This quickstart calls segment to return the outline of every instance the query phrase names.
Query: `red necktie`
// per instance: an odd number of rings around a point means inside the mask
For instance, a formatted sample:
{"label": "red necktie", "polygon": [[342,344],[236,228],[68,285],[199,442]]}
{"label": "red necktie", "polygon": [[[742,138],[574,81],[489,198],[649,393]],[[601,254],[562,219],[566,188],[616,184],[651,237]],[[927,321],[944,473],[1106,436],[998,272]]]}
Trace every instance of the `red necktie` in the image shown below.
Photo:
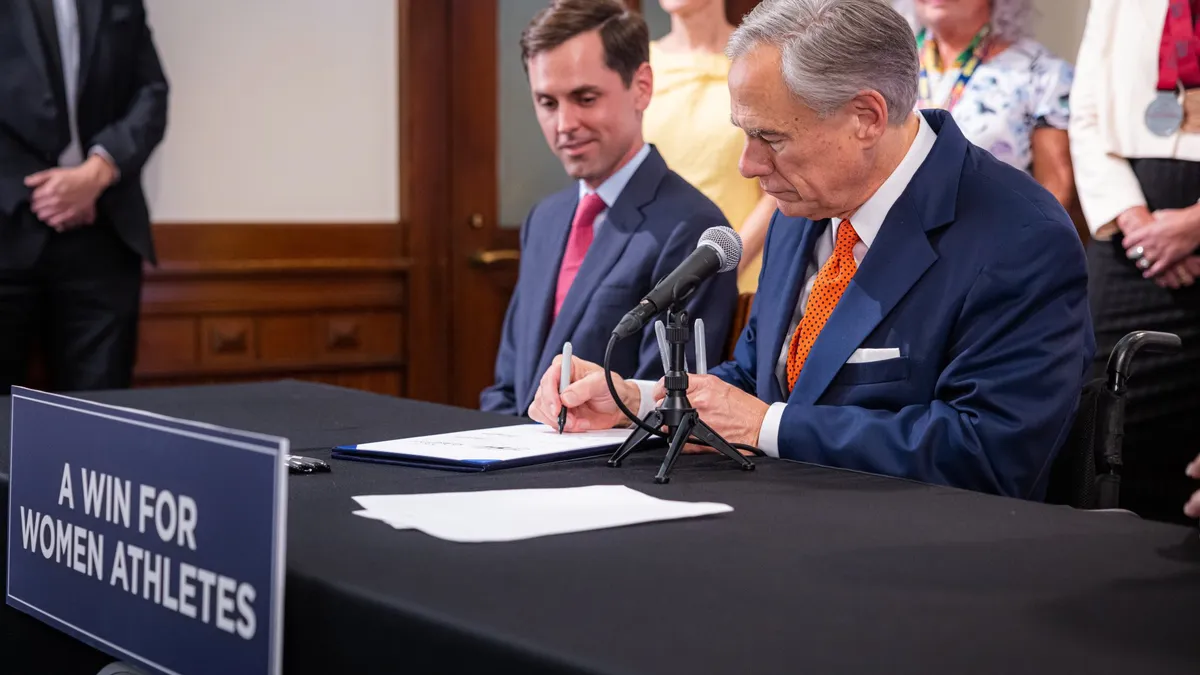
{"label": "red necktie", "polygon": [[595,219],[607,206],[597,193],[589,193],[580,201],[573,219],[571,229],[558,276],[554,310],[554,317],[556,318],[593,240]]}

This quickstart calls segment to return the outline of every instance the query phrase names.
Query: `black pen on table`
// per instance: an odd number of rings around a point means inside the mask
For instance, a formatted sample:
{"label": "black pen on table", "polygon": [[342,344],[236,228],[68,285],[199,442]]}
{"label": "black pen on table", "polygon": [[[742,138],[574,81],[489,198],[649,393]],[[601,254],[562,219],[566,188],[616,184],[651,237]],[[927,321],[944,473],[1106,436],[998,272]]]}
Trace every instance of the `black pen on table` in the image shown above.
{"label": "black pen on table", "polygon": [[[566,342],[563,347],[560,380],[560,394],[570,385],[571,379],[571,371],[572,347],[570,342]],[[558,415],[558,432],[560,435],[563,433],[567,418],[567,410],[566,406],[562,404],[560,399],[560,411]]]}

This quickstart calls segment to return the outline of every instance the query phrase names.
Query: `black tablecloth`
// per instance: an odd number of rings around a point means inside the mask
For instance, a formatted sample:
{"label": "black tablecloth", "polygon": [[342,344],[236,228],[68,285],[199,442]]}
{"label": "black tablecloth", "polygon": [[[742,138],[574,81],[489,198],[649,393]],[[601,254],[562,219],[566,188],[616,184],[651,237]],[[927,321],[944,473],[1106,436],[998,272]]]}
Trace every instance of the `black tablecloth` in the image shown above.
{"label": "black tablecloth", "polygon": [[[762,458],[755,473],[743,473],[716,456],[684,457],[666,487],[651,483],[660,455],[652,452],[613,470],[594,460],[484,474],[467,474],[335,461],[333,473],[290,478],[285,635],[285,673],[431,673],[454,672],[751,674],[755,673],[1200,673],[1200,540],[1195,529],[1146,522],[1125,514],[1091,513]],[[720,516],[499,544],[454,544],[353,516],[352,495],[620,483],[666,498],[729,503],[736,510]],[[298,450],[512,422],[506,418],[311,384],[279,383],[105,393],[93,398],[171,415],[289,437]],[[0,672],[82,673],[106,659],[7,607],[0,611]],[[0,452],[0,473],[7,470],[7,452]],[[7,480],[1,480],[0,497],[7,501]]]}

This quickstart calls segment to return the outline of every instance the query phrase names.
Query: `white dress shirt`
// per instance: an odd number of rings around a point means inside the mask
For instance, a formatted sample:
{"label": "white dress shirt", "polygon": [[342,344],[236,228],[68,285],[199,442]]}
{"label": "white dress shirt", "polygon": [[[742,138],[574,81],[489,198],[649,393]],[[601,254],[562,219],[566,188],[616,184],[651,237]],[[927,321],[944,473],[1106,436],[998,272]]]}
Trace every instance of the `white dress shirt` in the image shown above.
{"label": "white dress shirt", "polygon": [[615,203],[634,174],[642,164],[650,152],[650,144],[643,144],[640,150],[623,166],[601,184],[597,189],[592,190],[583,179],[578,181],[580,202],[588,194],[595,192],[607,207],[597,215],[593,225],[593,236],[598,233],[606,219],[608,208]]}
{"label": "white dress shirt", "polygon": [[[78,99],[78,81],[80,66],[80,30],[76,0],[55,0],[53,4],[57,31],[67,109],[70,140],[67,147],[59,157],[59,167],[74,167],[82,164],[85,158],[83,153],[77,119]],[[109,153],[100,145],[90,148],[91,153],[102,155],[116,170],[116,164]]]}
{"label": "white dress shirt", "polygon": [[[861,265],[891,208],[908,186],[911,180],[930,152],[936,140],[936,134],[921,114],[917,113],[919,127],[916,137],[898,166],[883,184],[855,213],[850,220],[860,239],[854,246],[853,255],[857,265]],[[790,338],[800,323],[819,270],[832,255],[838,229],[843,221],[834,217],[815,243],[812,257],[806,271],[806,281],[802,289],[780,353],[777,358],[775,373],[784,392],[788,391],[786,366],[790,345]],[[778,457],[778,429],[786,403],[771,404],[762,424],[757,447],[772,457]],[[656,405],[652,395],[654,382],[636,381],[641,391],[640,416],[648,414]]]}
{"label": "white dress shirt", "polygon": [[80,39],[77,8],[74,0],[54,0],[54,9],[62,67],[62,73],[65,92],[70,134],[70,142],[59,158],[60,166],[68,167],[77,166],[83,162],[82,148],[77,125],[77,90],[80,59]]}

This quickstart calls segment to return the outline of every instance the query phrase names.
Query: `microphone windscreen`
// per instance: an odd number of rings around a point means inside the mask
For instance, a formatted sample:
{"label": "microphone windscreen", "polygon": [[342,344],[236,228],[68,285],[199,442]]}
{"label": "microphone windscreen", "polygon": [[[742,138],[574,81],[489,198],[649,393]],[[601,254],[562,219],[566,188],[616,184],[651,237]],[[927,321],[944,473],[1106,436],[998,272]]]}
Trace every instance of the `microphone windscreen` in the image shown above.
{"label": "microphone windscreen", "polygon": [[716,226],[707,229],[699,239],[698,246],[707,246],[715,250],[721,263],[720,272],[726,272],[736,269],[740,261],[742,250],[742,244],[740,236],[731,228],[726,226]]}

